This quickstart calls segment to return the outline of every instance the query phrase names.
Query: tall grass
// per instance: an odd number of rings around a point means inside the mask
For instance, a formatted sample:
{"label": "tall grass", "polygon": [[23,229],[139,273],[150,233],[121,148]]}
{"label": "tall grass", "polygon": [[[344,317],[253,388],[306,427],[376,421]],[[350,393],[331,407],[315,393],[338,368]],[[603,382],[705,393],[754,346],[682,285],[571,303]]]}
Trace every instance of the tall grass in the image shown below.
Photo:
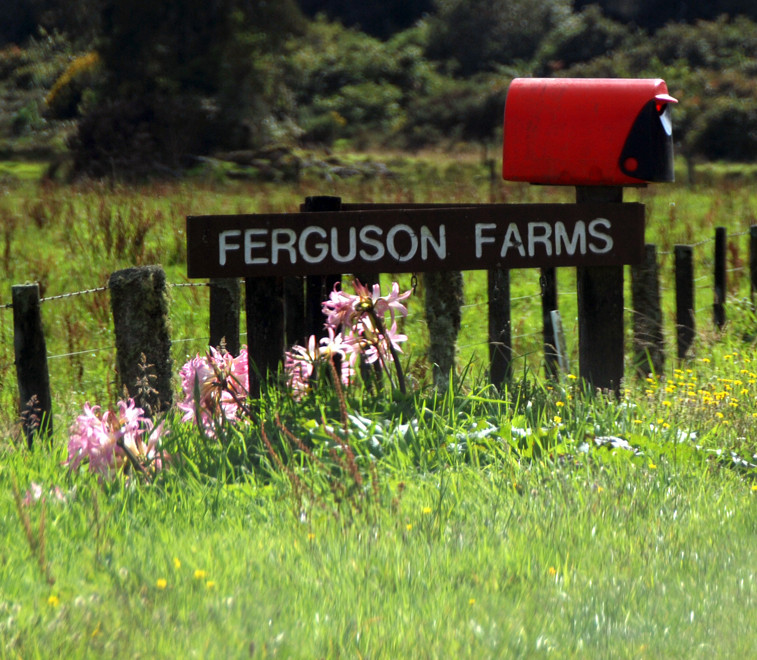
{"label": "tall grass", "polygon": [[[12,437],[15,412],[11,309],[0,309],[0,407],[5,434],[0,452],[0,657],[98,656],[209,657],[533,657],[751,657],[757,648],[752,622],[757,600],[754,551],[757,444],[751,431],[757,418],[757,357],[754,352],[755,320],[745,276],[733,271],[727,330],[712,329],[707,288],[697,289],[698,337],[693,355],[648,378],[629,377],[618,399],[585,391],[571,373],[550,381],[542,377],[538,273],[523,270],[512,276],[516,368],[514,382],[501,392],[485,384],[485,278],[468,272],[459,361],[464,374],[444,393],[428,387],[421,299],[412,300],[404,330],[410,337],[406,370],[420,386],[408,395],[322,388],[299,401],[273,386],[253,408],[254,422],[220,427],[214,441],[169,413],[165,450],[175,458],[150,484],[122,477],[110,481],[64,468],[67,425],[85,401],[107,405],[115,400],[113,342],[107,290],[43,302],[57,429],[52,444],[37,443],[31,453]],[[482,164],[456,164],[453,178],[439,156],[403,179],[328,182],[305,181],[295,186],[220,186],[212,182],[113,190],[100,187],[18,189],[3,199],[6,292],[13,283],[39,279],[45,297],[103,286],[113,269],[160,261],[173,284],[185,284],[183,220],[187,214],[294,210],[307,194],[338,194],[351,201],[571,201],[571,190],[509,186],[490,190]],[[707,241],[718,224],[737,234],[753,222],[751,191],[730,184],[727,188],[669,186],[628,192],[648,205],[648,239],[661,249],[666,338],[672,352],[672,245]],[[172,287],[173,354],[177,364],[206,346],[207,287]],[[575,367],[573,274],[559,272],[560,304]],[[710,250],[705,242],[695,250],[698,274],[708,275]],[[736,237],[730,260],[745,259],[745,238]]]}

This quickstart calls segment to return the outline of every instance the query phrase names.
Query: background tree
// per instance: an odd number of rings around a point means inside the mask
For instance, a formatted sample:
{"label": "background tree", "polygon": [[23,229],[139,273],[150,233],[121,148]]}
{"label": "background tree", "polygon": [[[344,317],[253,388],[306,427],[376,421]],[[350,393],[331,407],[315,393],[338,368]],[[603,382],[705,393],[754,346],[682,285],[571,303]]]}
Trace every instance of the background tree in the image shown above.
{"label": "background tree", "polygon": [[435,0],[436,14],[429,18],[429,40],[427,55],[433,59],[448,61],[460,75],[467,75],[479,71],[491,70],[498,64],[506,64],[533,57],[543,36],[570,14],[572,3],[568,0],[543,0],[537,3],[530,0]]}
{"label": "background tree", "polygon": [[397,32],[407,28],[433,9],[433,0],[385,0],[381,2],[356,2],[352,0],[299,0],[300,7],[305,14],[312,18],[322,13],[331,20],[340,22],[347,27],[355,27],[372,36],[385,39]]}
{"label": "background tree", "polygon": [[96,44],[105,76],[99,94],[100,102],[81,122],[72,144],[77,168],[100,177],[116,170],[144,175],[156,170],[177,170],[187,164],[187,158],[221,148],[244,148],[263,140],[262,127],[273,106],[270,101],[278,72],[278,54],[286,37],[301,28],[302,16],[293,0],[279,0],[275,3],[251,0],[100,0],[101,35]]}

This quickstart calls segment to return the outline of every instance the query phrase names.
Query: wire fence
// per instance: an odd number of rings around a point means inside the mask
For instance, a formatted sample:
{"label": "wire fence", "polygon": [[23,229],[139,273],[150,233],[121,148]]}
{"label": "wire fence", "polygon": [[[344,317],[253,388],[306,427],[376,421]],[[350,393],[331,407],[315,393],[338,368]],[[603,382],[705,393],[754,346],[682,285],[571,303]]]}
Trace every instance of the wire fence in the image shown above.
{"label": "wire fence", "polygon": [[[42,297],[38,302],[45,304],[108,292],[110,288],[106,285]],[[52,361],[85,356],[93,356],[105,352],[115,352],[115,345],[107,345],[47,355],[47,359]],[[713,273],[698,274],[693,280],[694,287],[697,292],[712,290]],[[211,282],[184,282],[166,283],[172,289],[208,288]],[[511,304],[538,300],[542,298],[541,292],[510,297]],[[467,312],[474,310],[486,310],[490,302],[484,300],[462,305],[460,310]],[[177,345],[196,343],[207,341],[207,337],[197,336],[172,339],[172,345]],[[519,332],[510,336],[513,342],[543,335],[543,330],[539,329],[531,332]],[[726,268],[727,275],[740,277],[744,273],[749,273],[749,268],[743,264]],[[479,341],[459,344],[458,349],[468,349],[481,347],[492,343],[487,339]],[[689,247],[696,249],[706,247],[715,242],[715,238],[711,237],[689,244]],[[558,290],[556,295],[562,298],[575,298],[578,293],[574,290]],[[750,231],[738,231],[728,235],[728,240],[732,241],[750,235]],[[420,311],[411,311],[406,317],[408,321],[424,318],[425,313]],[[712,310],[712,304],[697,306],[694,312],[698,315]],[[659,284],[661,293],[674,290],[661,280]],[[13,303],[0,304],[0,311],[13,309]],[[673,251],[657,251],[658,257],[671,256]],[[626,307],[625,312],[635,314],[634,310]],[[239,336],[247,336],[243,329]]]}

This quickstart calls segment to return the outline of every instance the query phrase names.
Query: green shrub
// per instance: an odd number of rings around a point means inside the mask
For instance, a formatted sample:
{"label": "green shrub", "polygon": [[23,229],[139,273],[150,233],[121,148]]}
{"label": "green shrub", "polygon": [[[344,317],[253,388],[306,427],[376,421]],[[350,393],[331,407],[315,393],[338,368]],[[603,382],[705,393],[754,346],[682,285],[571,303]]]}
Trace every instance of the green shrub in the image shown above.
{"label": "green shrub", "polygon": [[741,99],[722,97],[713,100],[694,120],[686,141],[690,151],[711,160],[726,159],[740,161],[753,161],[757,153],[757,99]]}
{"label": "green shrub", "polygon": [[74,170],[77,174],[100,178],[142,179],[154,176],[178,176],[182,169],[194,163],[194,156],[209,153],[229,131],[222,121],[202,106],[198,99],[191,97],[153,95],[130,100],[122,99],[107,101],[95,108],[79,121],[77,133],[67,142],[73,156]]}
{"label": "green shrub", "polygon": [[617,49],[629,39],[631,34],[626,26],[606,18],[595,4],[577,14],[572,15],[557,25],[542,41],[537,58],[537,69],[541,75],[546,75],[551,71],[565,68],[577,63],[586,62],[605,55]]}
{"label": "green shrub", "polygon": [[95,52],[90,52],[74,59],[57,80],[45,99],[48,116],[55,119],[69,119],[77,116],[80,104],[84,96],[85,91],[93,86],[101,69],[99,55]]}

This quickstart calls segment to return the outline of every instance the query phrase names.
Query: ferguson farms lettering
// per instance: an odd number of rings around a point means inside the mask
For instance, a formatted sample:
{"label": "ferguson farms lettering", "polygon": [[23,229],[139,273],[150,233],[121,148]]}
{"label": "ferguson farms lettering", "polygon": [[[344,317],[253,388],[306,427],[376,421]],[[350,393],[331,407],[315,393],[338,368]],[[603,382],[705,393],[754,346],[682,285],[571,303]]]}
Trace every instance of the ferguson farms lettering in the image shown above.
{"label": "ferguson farms lettering", "polygon": [[414,209],[387,209],[333,212],[220,216],[191,216],[187,218],[188,277],[249,277],[257,275],[301,275],[359,271],[398,272],[558,266],[632,264],[642,260],[644,247],[644,207],[640,204],[591,204],[487,205],[464,207],[433,206]]}

